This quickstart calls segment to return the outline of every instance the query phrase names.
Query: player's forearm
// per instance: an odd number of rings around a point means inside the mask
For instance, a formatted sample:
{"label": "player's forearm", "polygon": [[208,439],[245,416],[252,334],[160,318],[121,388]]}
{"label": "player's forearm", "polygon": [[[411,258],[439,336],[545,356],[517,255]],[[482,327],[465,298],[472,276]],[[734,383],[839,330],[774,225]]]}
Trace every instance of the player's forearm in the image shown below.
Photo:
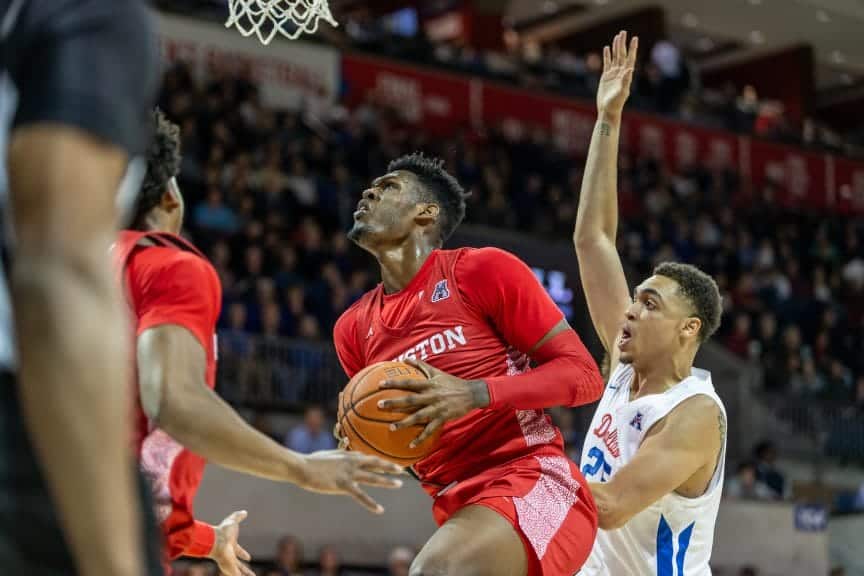
{"label": "player's forearm", "polygon": [[533,353],[533,357],[539,364],[537,368],[519,375],[495,377],[486,379],[491,406],[509,406],[516,409],[543,409],[558,406],[575,406],[592,403],[598,400],[602,394],[604,384],[597,365],[577,335],[571,328],[551,339]]}
{"label": "player's forearm", "polygon": [[614,487],[609,483],[589,483],[589,488],[594,499],[598,515],[598,527],[605,530],[612,530],[622,527],[633,515],[628,513],[620,506],[620,499],[614,493]]}
{"label": "player's forearm", "polygon": [[302,484],[304,477],[304,461],[302,456],[284,448],[268,437],[255,429],[239,416],[236,411],[214,392],[202,382],[181,387],[182,393],[169,391],[173,383],[165,383],[166,391],[157,423],[160,427],[184,446],[213,463],[241,472],[273,480]]}
{"label": "player's forearm", "polygon": [[588,246],[599,240],[615,241],[618,223],[617,190],[617,160],[620,132],[620,116],[601,112],[598,117],[591,140],[582,181],[574,238],[577,248]]}
{"label": "player's forearm", "polygon": [[131,453],[127,366],[128,358],[125,319],[106,256],[108,242],[86,254],[54,254],[18,252],[12,287],[21,357],[21,400],[28,427],[65,533],[82,575],[142,574],[140,518],[134,480],[135,465]]}

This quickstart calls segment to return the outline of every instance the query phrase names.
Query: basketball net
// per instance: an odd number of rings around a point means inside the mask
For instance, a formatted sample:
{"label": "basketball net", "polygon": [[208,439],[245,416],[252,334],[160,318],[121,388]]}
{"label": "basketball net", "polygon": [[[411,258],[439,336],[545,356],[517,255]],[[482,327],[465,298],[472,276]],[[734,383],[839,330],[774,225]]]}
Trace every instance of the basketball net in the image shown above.
{"label": "basketball net", "polygon": [[229,8],[229,16],[225,26],[229,28],[234,26],[245,37],[255,34],[264,45],[268,45],[277,34],[293,40],[305,33],[310,34],[317,32],[319,20],[323,20],[334,26],[338,26],[330,11],[327,0],[228,0]]}

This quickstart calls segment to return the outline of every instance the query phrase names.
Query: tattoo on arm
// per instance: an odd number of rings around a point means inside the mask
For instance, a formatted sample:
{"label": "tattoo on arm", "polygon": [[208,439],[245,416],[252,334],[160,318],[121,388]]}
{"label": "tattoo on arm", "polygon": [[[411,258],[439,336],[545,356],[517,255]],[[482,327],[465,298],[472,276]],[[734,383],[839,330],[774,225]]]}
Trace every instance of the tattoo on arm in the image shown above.
{"label": "tattoo on arm", "polygon": [[602,123],[601,123],[599,127],[599,131],[601,136],[610,136],[611,132],[611,127],[609,123],[604,122]]}

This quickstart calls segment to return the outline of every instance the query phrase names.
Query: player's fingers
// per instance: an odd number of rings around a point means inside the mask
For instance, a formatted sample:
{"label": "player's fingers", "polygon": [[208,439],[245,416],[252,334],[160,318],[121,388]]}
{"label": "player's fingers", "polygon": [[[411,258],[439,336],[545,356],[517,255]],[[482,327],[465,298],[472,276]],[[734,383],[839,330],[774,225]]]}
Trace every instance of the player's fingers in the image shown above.
{"label": "player's fingers", "polygon": [[248,512],[244,510],[236,511],[229,516],[226,520],[235,523],[240,523],[247,518]]}
{"label": "player's fingers", "polygon": [[637,36],[634,36],[630,42],[630,47],[628,53],[628,67],[635,68],[637,58],[639,41]]}
{"label": "player's fingers", "polygon": [[435,376],[438,371],[435,368],[428,364],[419,360],[413,359],[407,359],[406,363],[415,368],[423,372],[427,379],[430,379]]}
{"label": "player's fingers", "polygon": [[611,66],[612,62],[611,51],[610,47],[608,45],[603,47],[603,64],[604,70],[608,70]]}
{"label": "player's fingers", "polygon": [[253,571],[247,566],[241,563],[239,566],[240,572],[242,576],[257,576],[255,572]]}
{"label": "player's fingers", "polygon": [[385,509],[361,489],[357,483],[353,482],[346,487],[347,493],[353,497],[360,504],[375,514],[382,514]]}
{"label": "player's fingers", "polygon": [[418,437],[413,440],[408,446],[413,449],[427,441],[444,423],[442,419],[434,419],[427,425]]}
{"label": "player's fingers", "polygon": [[418,392],[425,390],[431,386],[431,382],[427,380],[388,380],[383,382],[379,385],[379,389],[395,389]]}
{"label": "player's fingers", "polygon": [[402,480],[375,473],[362,470],[359,470],[354,473],[353,477],[354,481],[360,484],[383,488],[396,489],[402,486]]}
{"label": "player's fingers", "polygon": [[251,561],[252,558],[250,553],[237,543],[235,550],[238,558],[247,562]]}
{"label": "player's fingers", "polygon": [[385,410],[395,410],[420,407],[428,405],[438,400],[437,395],[425,394],[414,394],[416,395],[380,400],[377,404],[378,408]]}
{"label": "player's fingers", "polygon": [[359,467],[366,471],[386,474],[399,475],[407,474],[404,468],[396,464],[375,456],[358,454],[357,461]]}
{"label": "player's fingers", "polygon": [[393,431],[416,425],[430,422],[433,418],[437,409],[433,406],[428,406],[399,421],[395,422],[390,425],[390,430]]}

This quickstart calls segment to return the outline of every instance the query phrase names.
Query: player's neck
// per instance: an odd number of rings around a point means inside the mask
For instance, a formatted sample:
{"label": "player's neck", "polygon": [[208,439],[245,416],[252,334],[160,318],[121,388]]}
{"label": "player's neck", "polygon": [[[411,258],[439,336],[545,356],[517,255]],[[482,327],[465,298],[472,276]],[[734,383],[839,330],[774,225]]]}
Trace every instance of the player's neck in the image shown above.
{"label": "player's neck", "polygon": [[693,358],[670,356],[662,362],[653,363],[649,366],[640,366],[634,363],[635,377],[631,386],[631,397],[635,398],[647,395],[664,393],[691,375]]}
{"label": "player's neck", "polygon": [[385,293],[390,294],[400,291],[406,287],[416,275],[426,261],[433,250],[438,247],[425,241],[411,238],[397,246],[385,248],[375,253],[381,269],[381,277]]}
{"label": "player's neck", "polygon": [[144,228],[146,232],[166,233],[179,235],[179,231],[168,216],[155,211],[154,211],[145,217]]}

